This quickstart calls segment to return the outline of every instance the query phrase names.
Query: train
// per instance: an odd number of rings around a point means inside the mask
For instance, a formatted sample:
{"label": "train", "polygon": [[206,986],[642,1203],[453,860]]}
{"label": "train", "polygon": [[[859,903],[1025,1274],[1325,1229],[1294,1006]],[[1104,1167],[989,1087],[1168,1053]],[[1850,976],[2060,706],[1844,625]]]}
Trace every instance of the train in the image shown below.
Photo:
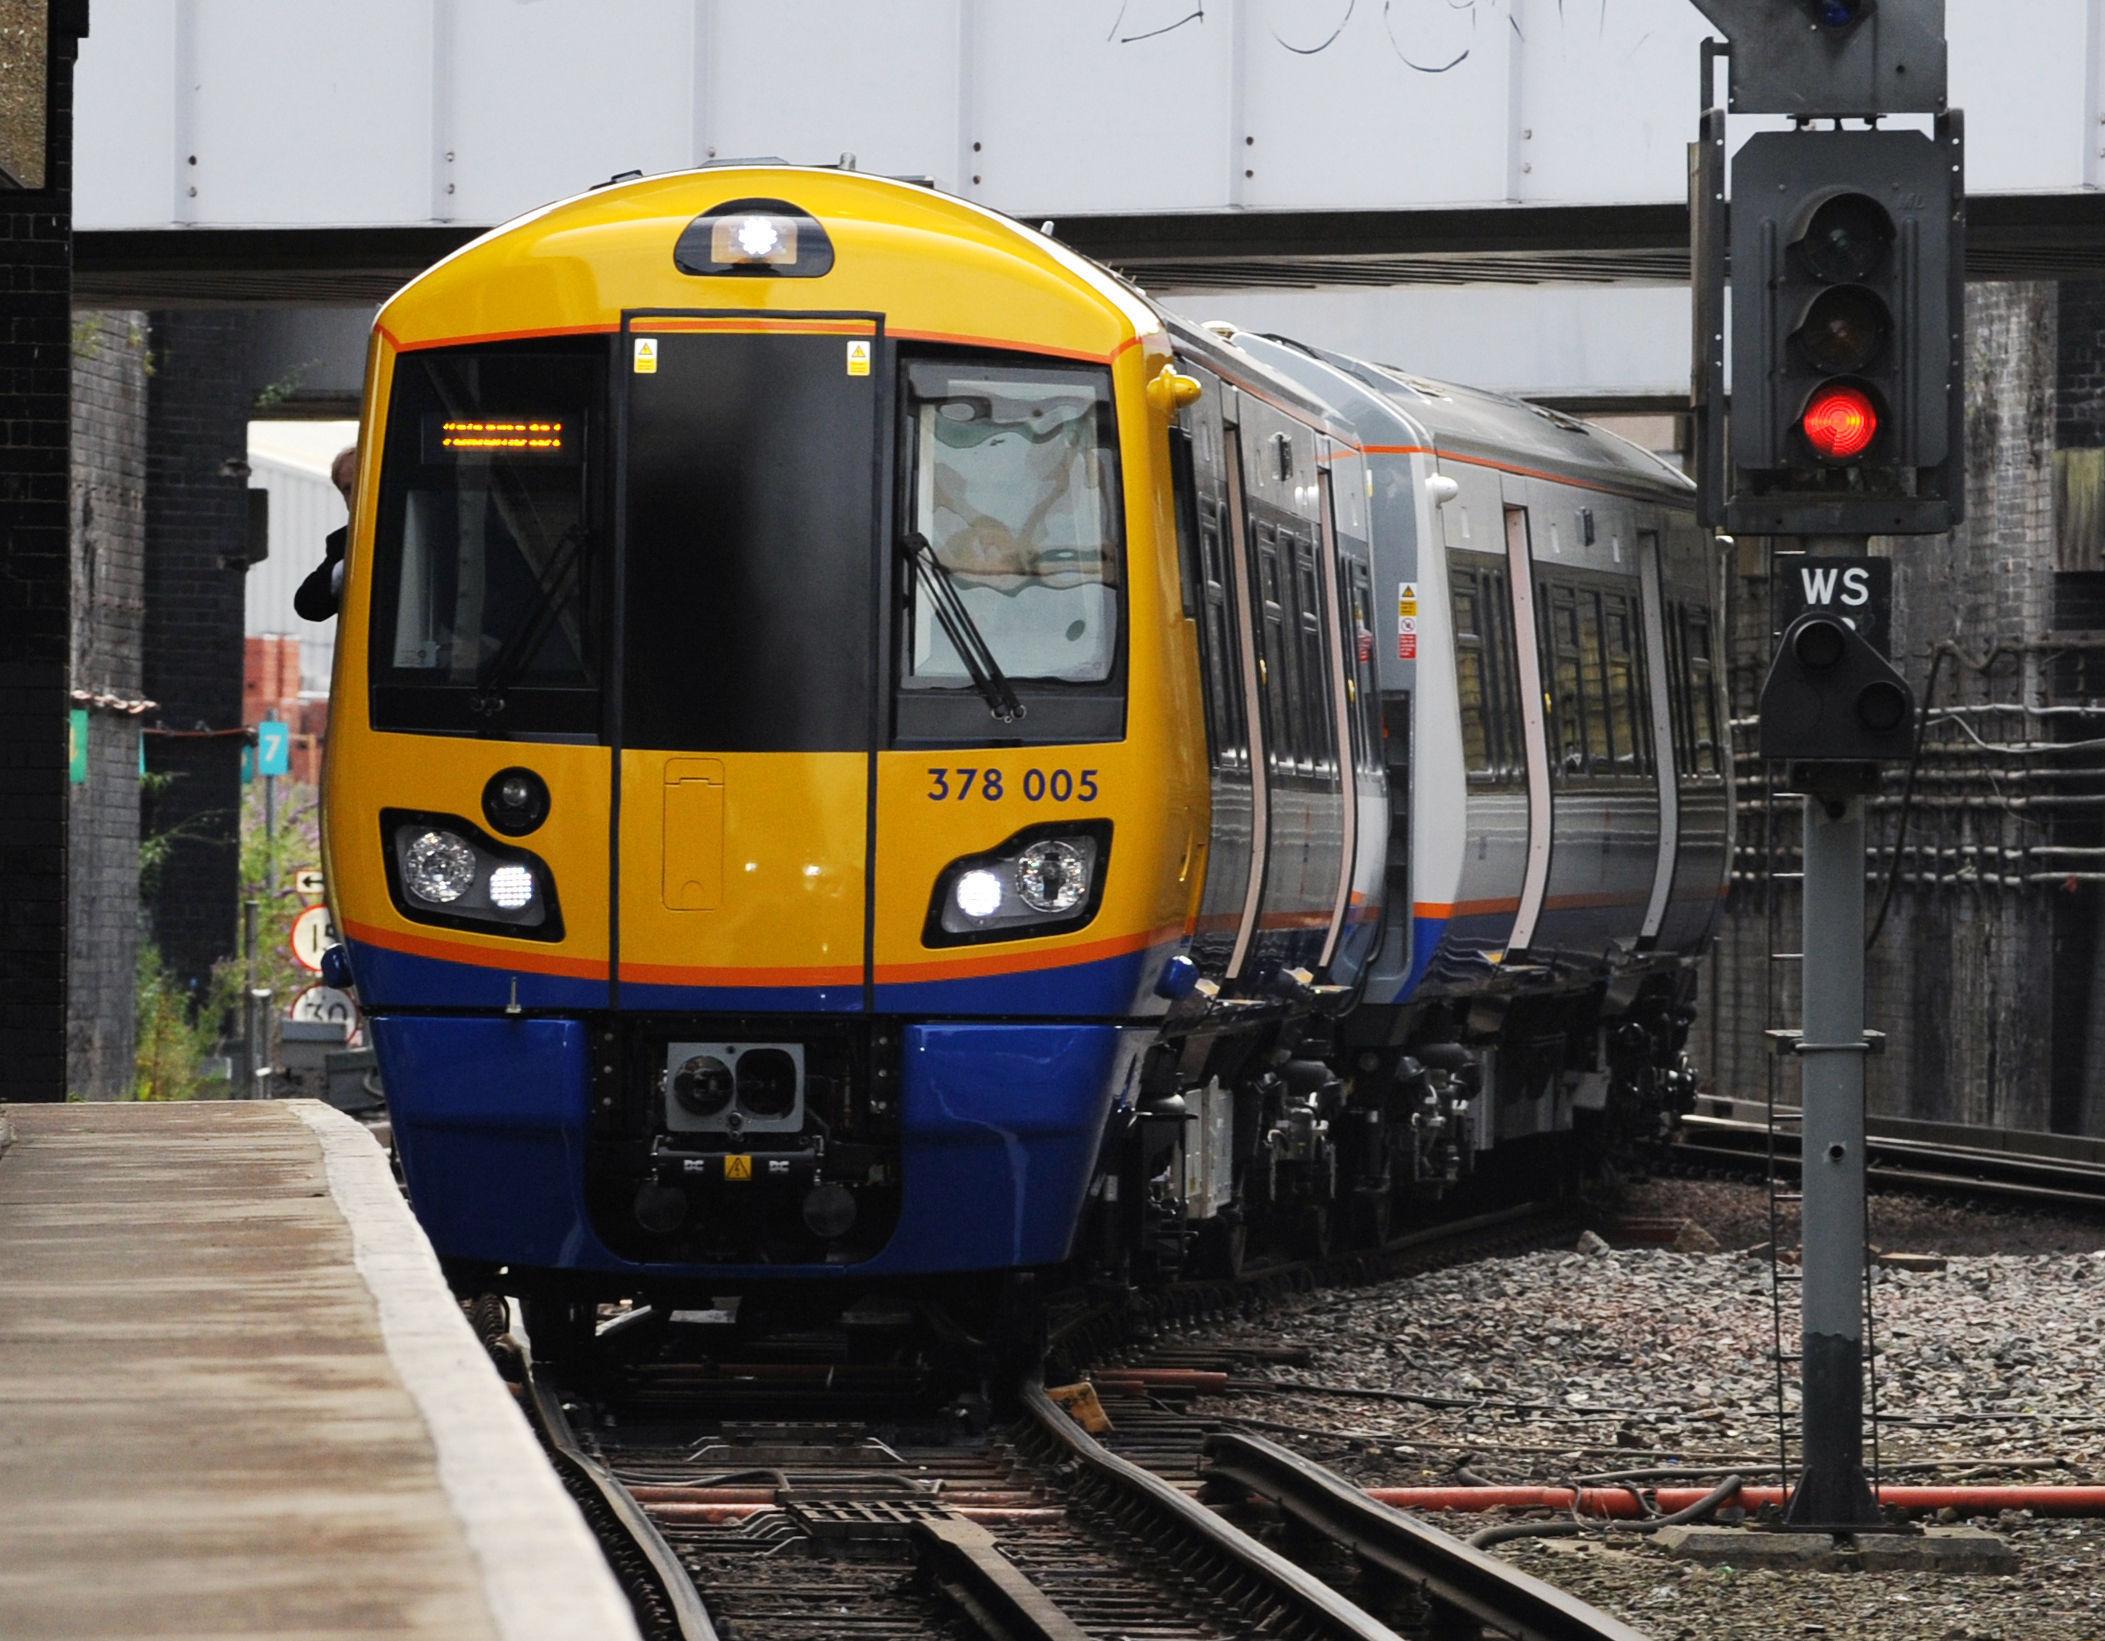
{"label": "train", "polygon": [[1689,1101],[1692,1000],[1732,854],[1719,552],[1672,463],[1557,411],[1221,323],[1192,323],[1046,233],[917,181],[767,162],[616,180],[495,229],[422,274],[381,308],[372,331],[324,785],[325,860],[343,981],[368,1018],[410,1202],[461,1289],[574,1297],[957,1288],[1060,1270],[1127,1283],[1239,1266],[1255,1244],[1312,1252],[1377,1240],[1505,1155],[1605,1155]]}

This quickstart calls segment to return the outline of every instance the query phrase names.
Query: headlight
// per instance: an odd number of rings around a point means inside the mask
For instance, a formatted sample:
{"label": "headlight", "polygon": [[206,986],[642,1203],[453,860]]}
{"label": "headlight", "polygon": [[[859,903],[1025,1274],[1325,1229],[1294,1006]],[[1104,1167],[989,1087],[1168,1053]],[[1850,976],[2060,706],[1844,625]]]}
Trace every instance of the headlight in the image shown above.
{"label": "headlight", "polygon": [[545,940],[561,939],[563,933],[551,875],[544,861],[524,849],[500,842],[459,816],[385,810],[381,818],[389,886],[398,911],[416,921]]}
{"label": "headlight", "polygon": [[427,829],[413,839],[404,851],[403,876],[405,886],[414,897],[433,905],[449,905],[459,900],[474,882],[476,861],[473,849],[466,841],[448,832]]}
{"label": "headlight", "polygon": [[1091,822],[1042,825],[1017,834],[993,851],[956,860],[939,875],[924,928],[924,943],[933,947],[1067,932],[1091,922],[1100,904],[1111,835],[1109,823]]}
{"label": "headlight", "polygon": [[1056,839],[1044,839],[1027,847],[1017,860],[1014,875],[1019,894],[1025,904],[1040,913],[1057,915],[1071,911],[1087,894],[1091,873],[1082,851],[1070,843]]}

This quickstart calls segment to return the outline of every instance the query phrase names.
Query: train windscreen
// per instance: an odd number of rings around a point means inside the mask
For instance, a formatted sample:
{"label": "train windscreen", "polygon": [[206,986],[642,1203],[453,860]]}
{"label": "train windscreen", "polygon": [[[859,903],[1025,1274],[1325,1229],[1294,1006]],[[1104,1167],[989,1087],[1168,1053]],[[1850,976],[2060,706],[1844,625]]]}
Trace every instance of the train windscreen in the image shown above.
{"label": "train windscreen", "polygon": [[382,463],[371,648],[374,723],[378,728],[483,734],[598,734],[605,627],[606,552],[594,487],[602,435],[605,344],[592,338],[582,343],[504,344],[409,353],[396,362]]}
{"label": "train windscreen", "polygon": [[[923,360],[908,370],[908,420],[912,454],[911,526],[928,540],[998,665],[1009,678],[1097,684],[1111,677],[1118,648],[1118,521],[1106,371],[1089,368],[956,365]],[[915,600],[906,669],[909,682],[954,687],[967,680],[966,666],[925,600]]]}

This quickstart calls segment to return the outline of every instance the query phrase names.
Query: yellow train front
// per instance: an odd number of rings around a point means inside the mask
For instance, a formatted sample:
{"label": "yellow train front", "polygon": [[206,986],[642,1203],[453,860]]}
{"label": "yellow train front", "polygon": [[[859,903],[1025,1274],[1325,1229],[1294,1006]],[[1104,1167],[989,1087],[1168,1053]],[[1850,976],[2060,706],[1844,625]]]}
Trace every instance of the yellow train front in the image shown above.
{"label": "yellow train front", "polygon": [[1004,219],[926,189],[846,172],[724,168],[605,187],[496,231],[428,272],[386,306],[375,327],[327,776],[327,868],[351,977],[371,1021],[412,1200],[442,1256],[467,1272],[584,1272],[608,1288],[652,1278],[919,1274],[1049,1265],[1068,1256],[1108,1121],[1159,1028],[1158,980],[1194,916],[1208,820],[1203,747],[1175,728],[1200,721],[1191,624],[1182,619],[1168,457],[1170,343],[1147,305],[1108,276]]}

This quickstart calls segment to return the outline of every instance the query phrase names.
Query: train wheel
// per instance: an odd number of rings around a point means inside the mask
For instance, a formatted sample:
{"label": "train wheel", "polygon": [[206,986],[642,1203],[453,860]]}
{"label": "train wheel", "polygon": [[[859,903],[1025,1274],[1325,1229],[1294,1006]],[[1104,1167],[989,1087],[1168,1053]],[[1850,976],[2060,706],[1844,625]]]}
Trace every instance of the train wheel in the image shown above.
{"label": "train wheel", "polygon": [[536,1366],[553,1377],[558,1384],[576,1380],[588,1366],[595,1334],[597,1307],[588,1302],[546,1297],[522,1298],[521,1311]]}
{"label": "train wheel", "polygon": [[1232,1280],[1240,1276],[1244,1268],[1248,1243],[1248,1223],[1240,1212],[1231,1209],[1203,1223],[1194,1250],[1195,1273],[1203,1277]]}
{"label": "train wheel", "polygon": [[1392,1233],[1393,1222],[1392,1195],[1387,1189],[1356,1192],[1349,1202],[1349,1238],[1354,1247],[1378,1249],[1385,1245]]}
{"label": "train wheel", "polygon": [[1304,1259],[1317,1260],[1328,1258],[1333,1249],[1335,1224],[1330,1205],[1322,1203],[1308,1203],[1289,1210],[1290,1242],[1296,1256]]}

